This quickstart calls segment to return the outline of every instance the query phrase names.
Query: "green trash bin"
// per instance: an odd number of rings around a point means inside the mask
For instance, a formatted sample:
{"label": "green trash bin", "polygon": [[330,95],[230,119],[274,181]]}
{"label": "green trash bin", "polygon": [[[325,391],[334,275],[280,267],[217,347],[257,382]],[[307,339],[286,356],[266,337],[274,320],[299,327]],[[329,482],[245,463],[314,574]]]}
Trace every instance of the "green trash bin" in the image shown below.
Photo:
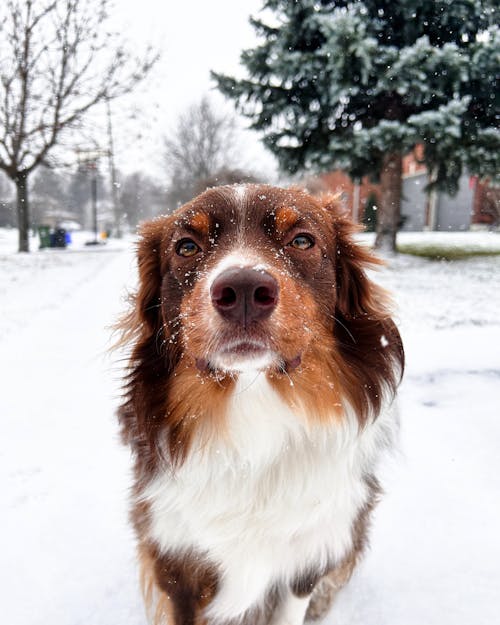
{"label": "green trash bin", "polygon": [[43,225],[38,227],[38,231],[40,240],[40,244],[39,249],[51,247],[51,241],[50,230],[51,230],[50,226]]}

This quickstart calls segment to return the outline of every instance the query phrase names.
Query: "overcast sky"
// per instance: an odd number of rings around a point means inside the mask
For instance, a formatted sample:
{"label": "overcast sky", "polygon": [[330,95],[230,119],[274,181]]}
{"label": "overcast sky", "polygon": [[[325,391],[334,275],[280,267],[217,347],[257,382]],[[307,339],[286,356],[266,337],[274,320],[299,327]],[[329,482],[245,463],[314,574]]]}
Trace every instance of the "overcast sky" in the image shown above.
{"label": "overcast sky", "polygon": [[[150,161],[154,175],[160,175],[162,168],[162,134],[175,123],[176,117],[191,103],[199,100],[203,93],[211,92],[213,97],[230,111],[235,110],[232,104],[225,104],[221,95],[215,92],[209,74],[211,69],[231,74],[244,75],[239,63],[241,51],[256,44],[257,39],[248,19],[250,15],[257,15],[264,0],[220,0],[202,1],[116,0],[114,21],[116,26],[137,50],[151,44],[161,51],[162,56],[147,84],[141,85],[132,99],[133,105],[123,102],[114,103],[117,166],[127,172],[137,169],[138,158]],[[245,161],[257,171],[274,169],[274,161],[263,148],[254,133],[246,133],[242,138],[245,148]]]}

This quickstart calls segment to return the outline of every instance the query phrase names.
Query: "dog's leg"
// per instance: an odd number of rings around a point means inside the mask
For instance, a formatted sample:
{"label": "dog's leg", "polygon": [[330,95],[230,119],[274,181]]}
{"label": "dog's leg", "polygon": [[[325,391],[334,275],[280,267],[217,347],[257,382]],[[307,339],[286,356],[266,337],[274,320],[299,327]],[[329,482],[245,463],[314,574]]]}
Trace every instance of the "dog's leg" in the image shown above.
{"label": "dog's leg", "polygon": [[310,595],[302,596],[297,596],[290,591],[283,599],[273,616],[269,625],[303,625],[310,598]]}
{"label": "dog's leg", "polygon": [[333,603],[338,593],[349,580],[351,576],[357,560],[356,554],[352,554],[351,556],[345,559],[343,563],[322,577],[316,584],[307,610],[306,621],[313,621],[318,620],[326,615]]}
{"label": "dog's leg", "polygon": [[186,554],[182,556],[160,555],[152,546],[142,545],[139,550],[143,593],[150,622],[154,625],[206,625],[203,613],[206,606],[213,598],[217,585],[217,578],[212,568],[208,565],[203,565],[200,558],[196,558],[194,554]]}
{"label": "dog's leg", "polygon": [[174,622],[173,604],[169,595],[167,595],[159,585],[156,578],[155,567],[155,560],[149,548],[145,545],[139,545],[139,552],[140,576],[143,599],[145,604],[148,623],[152,625],[166,625]]}
{"label": "dog's leg", "polygon": [[320,619],[326,615],[339,592],[349,580],[356,565],[363,555],[367,541],[367,533],[370,516],[381,490],[377,480],[374,476],[367,476],[365,480],[370,491],[370,497],[368,501],[360,512],[353,526],[353,548],[340,563],[314,583],[311,599],[306,615],[306,622]]}

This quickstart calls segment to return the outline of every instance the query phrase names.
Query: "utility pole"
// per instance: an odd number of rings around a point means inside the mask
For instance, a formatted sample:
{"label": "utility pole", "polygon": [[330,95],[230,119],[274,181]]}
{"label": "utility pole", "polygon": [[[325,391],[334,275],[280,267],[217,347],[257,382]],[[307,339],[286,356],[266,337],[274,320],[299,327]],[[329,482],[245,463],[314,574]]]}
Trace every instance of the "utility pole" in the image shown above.
{"label": "utility pole", "polygon": [[97,162],[95,161],[89,164],[89,168],[91,172],[91,191],[92,211],[93,217],[94,239],[93,244],[96,245],[99,243],[98,238],[98,232],[97,209]]}
{"label": "utility pole", "polygon": [[121,218],[119,206],[118,191],[116,176],[116,171],[114,161],[114,145],[112,127],[112,119],[111,112],[110,101],[107,97],[106,101],[107,113],[108,150],[109,167],[110,173],[113,211],[115,226],[115,234],[116,238],[122,238],[121,222]]}
{"label": "utility pole", "polygon": [[98,245],[100,242],[98,236],[97,194],[98,168],[99,159],[103,152],[98,149],[77,149],[77,154],[78,166],[86,171],[89,175],[90,179],[90,194],[92,214],[92,219],[94,234],[94,241],[86,241],[86,245]]}

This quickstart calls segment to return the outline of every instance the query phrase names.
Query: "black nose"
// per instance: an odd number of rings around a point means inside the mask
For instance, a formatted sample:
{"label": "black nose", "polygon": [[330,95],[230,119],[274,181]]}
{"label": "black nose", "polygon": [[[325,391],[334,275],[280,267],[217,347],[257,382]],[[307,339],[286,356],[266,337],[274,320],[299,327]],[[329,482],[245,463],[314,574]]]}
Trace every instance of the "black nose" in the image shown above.
{"label": "black nose", "polygon": [[279,288],[277,282],[269,273],[249,268],[241,268],[233,267],[222,272],[213,282],[210,290],[212,303],[215,308],[225,319],[235,322],[244,327],[253,322],[263,320],[270,316],[277,304]]}

